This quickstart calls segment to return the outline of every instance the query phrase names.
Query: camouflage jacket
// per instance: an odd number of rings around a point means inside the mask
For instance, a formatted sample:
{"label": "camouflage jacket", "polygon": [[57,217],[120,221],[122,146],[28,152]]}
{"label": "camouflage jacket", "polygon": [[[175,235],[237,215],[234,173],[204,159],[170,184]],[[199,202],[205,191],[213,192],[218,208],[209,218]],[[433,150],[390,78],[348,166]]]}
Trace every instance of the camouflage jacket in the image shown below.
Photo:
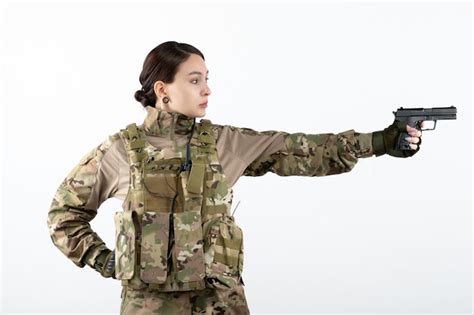
{"label": "camouflage jacket", "polygon": [[[212,124],[217,140],[216,147],[219,160],[231,188],[240,176],[260,176],[270,172],[283,176],[323,176],[343,173],[352,170],[359,158],[373,156],[372,133],[360,133],[350,130],[335,134],[330,133],[318,134],[290,133],[282,131],[257,131],[247,128],[240,128],[228,125]],[[98,254],[106,248],[105,242],[91,228],[89,222],[97,215],[97,211],[102,202],[113,197],[124,200],[129,187],[129,166],[124,145],[117,132],[87,153],[69,173],[58,187],[48,211],[47,223],[51,239],[56,247],[76,265],[82,268],[87,264],[92,267]],[[158,117],[158,110],[147,106],[148,113],[141,127],[146,131],[147,140],[158,149],[173,146],[184,146],[190,132],[189,121],[194,119],[182,115],[172,128],[171,115],[167,113]]]}

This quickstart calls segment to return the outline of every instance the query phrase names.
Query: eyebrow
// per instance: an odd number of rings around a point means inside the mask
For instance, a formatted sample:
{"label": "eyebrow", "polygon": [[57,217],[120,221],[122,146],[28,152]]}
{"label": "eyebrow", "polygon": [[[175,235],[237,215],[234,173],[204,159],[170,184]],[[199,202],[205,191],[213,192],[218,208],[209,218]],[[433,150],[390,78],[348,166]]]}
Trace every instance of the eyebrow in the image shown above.
{"label": "eyebrow", "polygon": [[[193,71],[187,74],[190,75],[197,74],[201,75],[203,74],[199,71]],[[209,69],[206,73],[207,75],[209,73]]]}

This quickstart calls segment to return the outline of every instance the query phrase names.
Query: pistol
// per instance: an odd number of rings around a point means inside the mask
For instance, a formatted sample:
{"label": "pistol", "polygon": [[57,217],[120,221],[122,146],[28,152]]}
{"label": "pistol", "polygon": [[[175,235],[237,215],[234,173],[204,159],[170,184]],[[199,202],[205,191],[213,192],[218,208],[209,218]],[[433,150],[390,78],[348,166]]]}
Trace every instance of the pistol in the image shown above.
{"label": "pistol", "polygon": [[[407,122],[408,125],[422,131],[435,129],[437,120],[456,120],[457,108],[453,106],[449,107],[420,108],[405,108],[401,107],[395,112],[393,112],[396,121],[400,121]],[[402,132],[397,140],[396,149],[401,150],[413,150],[407,141],[405,141],[405,137],[409,136],[407,132]],[[424,121],[434,121],[434,126],[430,129],[422,129],[420,123]]]}

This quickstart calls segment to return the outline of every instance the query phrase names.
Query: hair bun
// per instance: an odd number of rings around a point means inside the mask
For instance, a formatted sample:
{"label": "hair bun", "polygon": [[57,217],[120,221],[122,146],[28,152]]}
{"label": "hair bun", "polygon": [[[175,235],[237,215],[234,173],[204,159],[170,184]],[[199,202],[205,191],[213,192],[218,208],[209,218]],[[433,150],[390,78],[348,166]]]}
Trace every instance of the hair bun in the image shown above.
{"label": "hair bun", "polygon": [[143,106],[144,107],[150,105],[149,102],[148,98],[145,93],[143,89],[136,91],[134,96],[136,100],[136,101],[140,102]]}

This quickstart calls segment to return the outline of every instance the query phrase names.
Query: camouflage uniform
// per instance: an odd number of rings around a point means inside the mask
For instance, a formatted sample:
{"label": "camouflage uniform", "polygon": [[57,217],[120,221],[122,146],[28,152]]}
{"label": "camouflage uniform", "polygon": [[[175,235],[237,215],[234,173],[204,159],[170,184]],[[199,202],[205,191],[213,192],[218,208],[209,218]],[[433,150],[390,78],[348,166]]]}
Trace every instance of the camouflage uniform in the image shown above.
{"label": "camouflage uniform", "polygon": [[141,126],[131,124],[90,151],[68,175],[58,189],[48,212],[48,226],[53,243],[79,267],[94,266],[97,256],[108,247],[90,227],[89,222],[94,218],[101,203],[109,197],[122,197],[124,210],[115,213],[116,235],[115,277],[123,284],[121,314],[249,314],[242,281],[243,262],[243,233],[230,212],[233,194],[232,186],[241,175],[260,176],[270,171],[281,176],[326,176],[350,171],[361,157],[373,156],[372,133],[363,134],[350,130],[337,134],[310,134],[269,131],[258,132],[252,129],[218,125],[204,119],[198,123],[192,118],[147,107],[148,114]]}
{"label": "camouflage uniform", "polygon": [[139,290],[122,288],[122,301],[120,309],[120,314],[134,314],[139,315],[144,314],[249,314],[249,311],[244,293],[244,289],[242,285],[238,285],[230,290],[223,290],[207,288],[202,290],[186,291],[170,293],[157,292],[147,289]]}

